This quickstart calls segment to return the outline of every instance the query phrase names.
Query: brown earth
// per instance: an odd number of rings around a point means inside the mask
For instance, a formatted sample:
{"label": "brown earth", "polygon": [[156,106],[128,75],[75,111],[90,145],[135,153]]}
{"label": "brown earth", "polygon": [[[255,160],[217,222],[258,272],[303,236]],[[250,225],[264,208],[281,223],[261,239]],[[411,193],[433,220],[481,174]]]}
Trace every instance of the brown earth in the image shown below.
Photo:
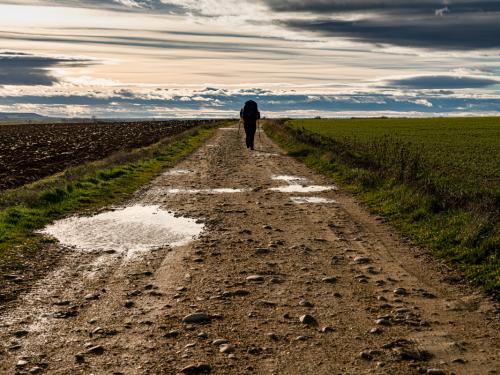
{"label": "brown earth", "polygon": [[148,146],[166,137],[178,134],[197,125],[203,124],[210,121],[173,120],[165,121],[83,123],[41,124],[28,124],[6,125],[0,126],[0,189],[14,188],[64,170],[69,167],[79,165],[88,162],[102,159],[118,151]]}
{"label": "brown earth", "polygon": [[[208,228],[199,239],[182,247],[160,249],[129,260],[118,255],[66,250],[62,260],[48,276],[38,281],[32,290],[0,309],[0,373],[93,374],[174,374],[178,373],[247,374],[495,374],[500,372],[499,323],[497,309],[489,299],[458,281],[457,275],[421,250],[410,245],[379,219],[370,215],[347,193],[341,190],[310,194],[284,193],[267,190],[287,183],[272,180],[272,175],[289,175],[305,177],[314,185],[328,185],[333,183],[287,156],[263,135],[254,152],[246,150],[235,129],[222,129],[201,148],[177,166],[195,173],[176,176],[165,174],[137,193],[131,204],[157,204],[181,214],[203,220]],[[165,194],[167,188],[241,188],[249,191],[231,194]],[[293,204],[290,196],[310,196],[336,199],[336,204]],[[198,312],[206,313],[204,324],[182,322],[183,317]]]}

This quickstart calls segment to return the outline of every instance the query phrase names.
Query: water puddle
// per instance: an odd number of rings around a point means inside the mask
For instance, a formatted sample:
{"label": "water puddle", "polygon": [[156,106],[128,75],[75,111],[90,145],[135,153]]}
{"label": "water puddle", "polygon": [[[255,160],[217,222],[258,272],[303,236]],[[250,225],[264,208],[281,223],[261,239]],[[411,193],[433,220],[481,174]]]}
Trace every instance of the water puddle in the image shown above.
{"label": "water puddle", "polygon": [[164,175],[171,176],[176,176],[192,174],[194,172],[190,170],[180,169],[173,169],[164,173]]}
{"label": "water puddle", "polygon": [[307,186],[296,184],[289,184],[291,185],[271,188],[268,190],[277,192],[288,193],[314,193],[326,191],[337,190],[336,186],[325,186],[313,185]]}
{"label": "water puddle", "polygon": [[300,204],[309,204],[307,203],[316,204],[332,204],[337,202],[333,199],[329,199],[320,197],[292,197],[291,199],[293,203]]}
{"label": "water puddle", "polygon": [[289,183],[306,182],[307,180],[306,178],[297,176],[283,175],[274,175],[270,177],[272,178],[270,179],[277,181],[283,181]]}
{"label": "water puddle", "polygon": [[106,212],[88,217],[74,216],[56,222],[40,232],[54,237],[63,245],[86,251],[118,252],[125,253],[129,256],[139,252],[161,248],[167,246],[179,246],[187,244],[201,234],[205,226],[197,223],[194,219],[183,217],[177,217],[155,205],[149,206],[137,205]]}
{"label": "water puddle", "polygon": [[176,188],[172,188],[165,191],[169,194],[227,194],[242,193],[247,191],[247,189],[227,188],[200,189],[188,189]]}

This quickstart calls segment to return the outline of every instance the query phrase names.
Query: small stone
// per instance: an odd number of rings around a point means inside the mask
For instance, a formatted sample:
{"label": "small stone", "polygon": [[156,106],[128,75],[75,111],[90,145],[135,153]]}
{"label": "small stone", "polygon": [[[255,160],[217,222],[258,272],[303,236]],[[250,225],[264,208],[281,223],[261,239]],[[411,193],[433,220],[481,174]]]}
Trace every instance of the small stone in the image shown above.
{"label": "small stone", "polygon": [[90,293],[90,294],[85,295],[84,299],[87,300],[97,300],[99,298],[99,294],[94,293]]}
{"label": "small stone", "polygon": [[300,335],[302,336],[298,336],[293,340],[298,341],[305,341],[309,339],[309,337],[308,336]]}
{"label": "small stone", "polygon": [[313,316],[309,314],[301,315],[299,319],[301,323],[306,325],[313,326],[317,325],[317,321],[316,320]]}
{"label": "small stone", "polygon": [[370,334],[375,335],[379,335],[383,333],[384,332],[381,328],[377,327],[376,328],[372,328],[369,332]]}
{"label": "small stone", "polygon": [[361,256],[356,256],[353,261],[356,264],[366,264],[371,262],[370,258]]}
{"label": "small stone", "polygon": [[187,366],[180,370],[181,373],[188,374],[188,375],[205,374],[210,373],[212,369],[210,365],[209,364],[201,363],[197,363],[199,364],[194,364]]}
{"label": "small stone", "polygon": [[393,293],[396,295],[402,296],[407,294],[407,292],[405,288],[398,288],[394,289]]}
{"label": "small stone", "polygon": [[38,374],[42,372],[42,368],[37,366],[33,367],[29,370],[30,375],[31,374]]}
{"label": "small stone", "polygon": [[126,308],[130,308],[134,307],[134,302],[130,300],[127,300],[124,305]]}
{"label": "small stone", "polygon": [[310,308],[314,307],[314,305],[310,302],[306,300],[302,300],[299,302],[299,306]]}
{"label": "small stone", "polygon": [[446,372],[443,370],[436,368],[431,368],[427,369],[427,374],[434,375],[446,375]]}
{"label": "small stone", "polygon": [[222,293],[222,297],[226,298],[231,297],[241,297],[249,295],[250,293],[249,291],[242,289],[237,289],[239,290],[230,291],[226,291]]}
{"label": "small stone", "polygon": [[324,279],[323,277],[321,281],[325,283],[329,283],[332,284],[337,282],[337,278],[335,277],[325,277]]}
{"label": "small stone", "polygon": [[188,324],[201,324],[208,323],[212,320],[212,316],[206,313],[193,313],[195,314],[190,314],[186,316],[182,319],[182,322]]}
{"label": "small stone", "polygon": [[200,339],[206,339],[208,338],[208,334],[205,332],[201,332],[196,336]]}
{"label": "small stone", "polygon": [[103,332],[105,330],[101,327],[99,327],[95,328],[91,333],[91,336],[98,334]]}
{"label": "small stone", "polygon": [[14,332],[13,335],[14,336],[18,338],[24,337],[28,335],[29,333],[29,331],[25,330],[21,330]]}
{"label": "small stone", "polygon": [[380,318],[375,321],[376,324],[381,325],[387,326],[391,325],[391,323],[389,319],[385,318]]}
{"label": "small stone", "polygon": [[166,333],[164,337],[169,338],[178,337],[181,333],[181,331],[177,330],[172,330],[167,333]]}
{"label": "small stone", "polygon": [[246,278],[246,281],[250,282],[254,282],[259,283],[264,282],[264,277],[261,275],[251,275]]}
{"label": "small stone", "polygon": [[220,346],[219,350],[222,354],[223,353],[229,354],[235,351],[235,347],[230,344],[224,344]]}
{"label": "small stone", "polygon": [[253,355],[260,355],[263,351],[263,349],[259,347],[252,346],[247,349],[247,353]]}
{"label": "small stone", "polygon": [[211,344],[219,346],[224,344],[228,343],[228,340],[226,339],[217,339],[211,342],[213,343]]}
{"label": "small stone", "polygon": [[77,353],[75,356],[75,362],[79,364],[79,363],[83,363],[85,362],[85,358],[83,353]]}
{"label": "small stone", "polygon": [[104,353],[104,348],[100,345],[95,345],[97,346],[93,346],[88,349],[87,352],[92,354],[101,355]]}
{"label": "small stone", "polygon": [[335,328],[334,328],[330,326],[324,326],[326,327],[322,327],[320,331],[323,333],[326,333],[335,332]]}
{"label": "small stone", "polygon": [[359,357],[364,360],[370,361],[374,358],[373,357],[368,351],[364,351],[359,354]]}
{"label": "small stone", "polygon": [[274,341],[278,341],[279,339],[278,335],[274,333],[270,332],[272,333],[268,333],[267,336],[270,340]]}
{"label": "small stone", "polygon": [[463,359],[461,358],[458,358],[454,359],[451,361],[453,363],[464,364],[467,362]]}
{"label": "small stone", "polygon": [[270,249],[268,248],[256,248],[255,253],[258,254],[266,254],[270,253]]}
{"label": "small stone", "polygon": [[20,368],[24,367],[29,363],[25,360],[20,360],[16,363],[16,367]]}
{"label": "small stone", "polygon": [[257,305],[267,307],[276,307],[277,305],[277,303],[272,301],[264,300],[258,300],[254,303]]}

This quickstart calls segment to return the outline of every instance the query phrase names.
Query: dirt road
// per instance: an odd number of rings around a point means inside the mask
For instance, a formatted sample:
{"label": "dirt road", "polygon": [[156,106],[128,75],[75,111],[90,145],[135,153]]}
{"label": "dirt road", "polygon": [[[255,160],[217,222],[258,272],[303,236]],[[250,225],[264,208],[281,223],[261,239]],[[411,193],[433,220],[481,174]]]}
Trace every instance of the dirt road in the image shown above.
{"label": "dirt road", "polygon": [[[0,373],[93,374],[174,374],[178,373],[247,374],[500,374],[499,321],[494,304],[482,295],[456,283],[454,274],[421,251],[409,245],[380,220],[370,215],[347,193],[334,189],[331,182],[287,156],[263,135],[254,152],[246,150],[234,127],[220,130],[198,151],[137,193],[130,205],[159,206],[178,215],[197,219],[206,229],[194,242],[149,251],[105,250],[88,251],[68,248],[61,264],[23,296],[0,311]],[[96,232],[96,237],[109,236],[110,244],[148,235],[147,226],[136,234]]]}

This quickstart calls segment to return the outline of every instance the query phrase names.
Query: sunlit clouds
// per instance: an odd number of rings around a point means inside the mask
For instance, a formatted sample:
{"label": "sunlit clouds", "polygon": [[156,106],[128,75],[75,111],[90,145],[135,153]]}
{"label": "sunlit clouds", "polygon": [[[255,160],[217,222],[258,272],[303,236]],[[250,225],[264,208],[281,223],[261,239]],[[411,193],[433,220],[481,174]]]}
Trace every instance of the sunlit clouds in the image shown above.
{"label": "sunlit clouds", "polygon": [[[187,0],[31,1],[0,1],[0,112],[33,112],[53,116],[143,117],[237,117],[241,103],[249,98],[257,99],[266,116],[342,116],[492,114],[500,113],[500,42],[493,38],[500,24],[500,3],[495,1],[457,1],[444,7],[442,2],[356,1],[351,2],[319,1],[255,1]],[[421,32],[419,28],[435,30],[436,35]],[[467,36],[462,35],[461,25],[468,27]],[[395,35],[385,34],[385,28],[393,30]]]}

